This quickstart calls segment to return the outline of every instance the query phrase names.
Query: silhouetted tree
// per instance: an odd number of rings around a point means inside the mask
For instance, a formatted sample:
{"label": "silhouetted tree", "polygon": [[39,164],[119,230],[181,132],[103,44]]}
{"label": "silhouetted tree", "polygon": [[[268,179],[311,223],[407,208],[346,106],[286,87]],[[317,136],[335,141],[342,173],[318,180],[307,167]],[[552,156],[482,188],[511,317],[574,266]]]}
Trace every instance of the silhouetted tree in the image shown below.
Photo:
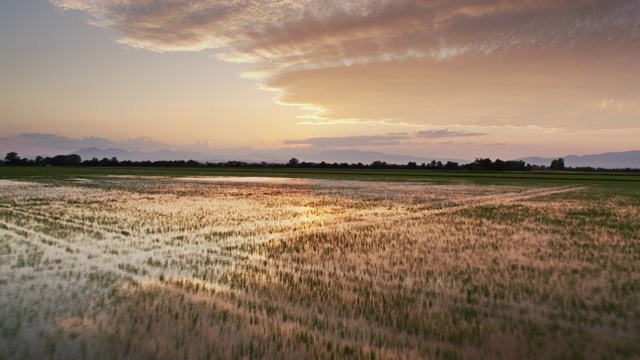
{"label": "silhouetted tree", "polygon": [[550,169],[553,170],[564,170],[565,166],[564,160],[563,158],[559,158],[559,159],[554,160],[551,162]]}
{"label": "silhouetted tree", "polygon": [[[527,165],[524,161],[521,160],[517,161],[511,160],[505,162],[505,170],[508,171],[523,171],[527,170]],[[528,170],[531,170],[530,167]]]}
{"label": "silhouetted tree", "polygon": [[96,157],[94,157],[90,160],[86,160],[84,163],[85,165],[90,166],[99,166],[100,164],[100,162],[98,158]]}
{"label": "silhouetted tree", "polygon": [[294,157],[289,160],[287,164],[290,167],[294,167],[298,166],[299,162],[299,160],[298,159]]}
{"label": "silhouetted tree", "polygon": [[493,164],[490,158],[476,158],[476,159],[473,163],[469,164],[469,168],[472,170],[479,170],[483,171],[492,170]]}
{"label": "silhouetted tree", "polygon": [[9,164],[18,164],[20,160],[20,157],[17,152],[8,152],[5,157],[5,161]]}
{"label": "silhouetted tree", "polygon": [[387,167],[387,166],[386,162],[379,161],[375,161],[371,163],[371,168],[376,169],[383,169]]}
{"label": "silhouetted tree", "polygon": [[77,166],[81,164],[81,158],[79,155],[75,154],[71,154],[69,155],[57,155],[52,158],[50,162],[51,165],[60,166]]}
{"label": "silhouetted tree", "polygon": [[459,166],[458,162],[455,162],[449,161],[444,165],[444,169],[449,170],[457,170]]}

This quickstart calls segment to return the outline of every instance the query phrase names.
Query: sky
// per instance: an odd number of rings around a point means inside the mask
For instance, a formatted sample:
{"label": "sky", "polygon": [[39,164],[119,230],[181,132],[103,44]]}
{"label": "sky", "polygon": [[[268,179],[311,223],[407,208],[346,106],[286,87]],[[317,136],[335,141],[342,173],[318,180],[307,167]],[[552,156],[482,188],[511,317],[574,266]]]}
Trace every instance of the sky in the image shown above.
{"label": "sky", "polygon": [[266,149],[368,150],[425,157],[473,159],[479,157],[510,159],[528,156],[554,156],[640,150],[640,1],[634,0],[191,0],[0,0],[0,152],[16,151],[24,155],[53,155],[92,146],[144,151],[165,149],[213,152],[237,148]]}

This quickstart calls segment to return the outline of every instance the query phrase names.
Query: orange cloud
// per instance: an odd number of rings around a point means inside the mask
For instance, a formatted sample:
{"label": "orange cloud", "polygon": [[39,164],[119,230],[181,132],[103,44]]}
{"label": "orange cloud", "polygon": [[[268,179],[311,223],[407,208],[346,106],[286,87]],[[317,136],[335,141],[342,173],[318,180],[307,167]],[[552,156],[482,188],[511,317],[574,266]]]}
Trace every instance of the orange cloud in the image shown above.
{"label": "orange cloud", "polygon": [[[50,0],[58,9],[86,11],[92,23],[117,30],[123,44],[155,51],[212,51],[224,61],[256,63],[256,69],[246,76],[261,78],[265,85],[281,92],[278,101],[308,109],[323,109],[322,121],[340,121],[346,119],[380,120],[440,126],[477,123],[478,119],[508,119],[512,125],[531,125],[563,127],[629,126],[638,117],[637,108],[640,78],[640,2],[632,0],[512,0],[460,1],[436,0],[273,0],[269,1],[227,0],[214,1],[204,0]],[[604,121],[601,113],[593,112],[593,103],[614,97],[625,104],[615,119]]]}

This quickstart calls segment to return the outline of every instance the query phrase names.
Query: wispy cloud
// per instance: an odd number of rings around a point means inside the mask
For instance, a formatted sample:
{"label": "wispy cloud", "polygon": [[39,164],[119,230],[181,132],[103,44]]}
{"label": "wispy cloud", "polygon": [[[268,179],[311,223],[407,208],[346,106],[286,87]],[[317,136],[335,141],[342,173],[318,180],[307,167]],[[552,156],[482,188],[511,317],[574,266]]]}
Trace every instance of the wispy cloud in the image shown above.
{"label": "wispy cloud", "polygon": [[506,146],[513,145],[508,143],[503,142],[499,142],[501,143],[489,143],[485,145],[490,146]]}
{"label": "wispy cloud", "polygon": [[451,131],[447,129],[442,130],[434,130],[420,131],[416,132],[416,137],[421,138],[442,138],[459,137],[482,136],[487,134],[485,133],[479,133],[460,131]]}
{"label": "wispy cloud", "polygon": [[623,110],[624,109],[624,105],[622,102],[614,100],[615,99],[606,99],[601,102],[600,106],[604,109],[609,108],[614,108],[619,110]]}

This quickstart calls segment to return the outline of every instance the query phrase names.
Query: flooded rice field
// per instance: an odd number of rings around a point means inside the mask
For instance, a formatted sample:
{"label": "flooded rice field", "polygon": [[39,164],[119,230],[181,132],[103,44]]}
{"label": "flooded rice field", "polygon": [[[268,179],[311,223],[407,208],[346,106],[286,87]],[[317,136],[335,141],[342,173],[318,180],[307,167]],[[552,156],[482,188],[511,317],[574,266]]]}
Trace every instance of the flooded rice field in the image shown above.
{"label": "flooded rice field", "polygon": [[180,178],[111,177],[30,182],[0,180],[0,359],[157,358],[161,359],[262,358],[637,358],[640,354],[640,192],[576,186],[500,186],[457,184],[442,185],[302,179],[205,177]]}

